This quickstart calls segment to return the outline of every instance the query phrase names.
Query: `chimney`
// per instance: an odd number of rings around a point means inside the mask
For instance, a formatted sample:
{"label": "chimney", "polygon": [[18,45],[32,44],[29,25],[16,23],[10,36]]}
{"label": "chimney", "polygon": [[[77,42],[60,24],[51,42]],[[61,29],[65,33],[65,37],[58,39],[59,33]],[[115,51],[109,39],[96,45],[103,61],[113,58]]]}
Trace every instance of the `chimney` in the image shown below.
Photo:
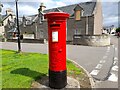
{"label": "chimney", "polygon": [[9,8],[7,9],[6,10],[6,15],[12,14],[13,16],[13,11]]}
{"label": "chimney", "polygon": [[41,3],[40,8],[39,6],[38,12],[45,11],[43,10],[47,7],[43,5],[45,4]]}

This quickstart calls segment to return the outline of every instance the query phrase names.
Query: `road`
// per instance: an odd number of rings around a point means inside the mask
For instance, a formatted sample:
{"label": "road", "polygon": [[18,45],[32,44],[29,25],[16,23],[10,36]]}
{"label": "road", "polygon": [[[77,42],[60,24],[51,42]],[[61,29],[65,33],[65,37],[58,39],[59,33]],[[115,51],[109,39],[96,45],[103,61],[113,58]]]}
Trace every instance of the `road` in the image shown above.
{"label": "road", "polygon": [[[120,51],[120,47],[118,50],[118,43],[119,45],[120,43],[120,39],[116,38],[116,36],[111,36],[111,42],[114,46],[112,47],[114,47],[114,51],[113,64],[110,70],[109,75],[107,79],[103,81],[96,81],[96,87],[98,88],[102,88],[100,87],[105,88],[118,88],[118,51],[119,49]],[[119,85],[119,87],[120,87],[120,86]]]}
{"label": "road", "polygon": [[[95,83],[95,87],[98,88],[117,88],[118,86],[118,68],[118,54],[117,56],[118,51],[117,44],[118,46],[117,38],[115,37],[111,37],[111,41],[114,45],[109,46],[105,47],[92,47],[88,46],[72,45],[67,45],[67,58],[73,60],[83,67],[93,76]],[[48,44],[41,44],[31,43],[33,44],[27,43],[23,43],[21,44],[22,48],[22,51],[25,52],[35,52],[39,53],[48,54]],[[17,50],[17,43],[13,43],[7,42],[1,43],[0,41],[0,44],[3,46],[0,48],[4,49]]]}

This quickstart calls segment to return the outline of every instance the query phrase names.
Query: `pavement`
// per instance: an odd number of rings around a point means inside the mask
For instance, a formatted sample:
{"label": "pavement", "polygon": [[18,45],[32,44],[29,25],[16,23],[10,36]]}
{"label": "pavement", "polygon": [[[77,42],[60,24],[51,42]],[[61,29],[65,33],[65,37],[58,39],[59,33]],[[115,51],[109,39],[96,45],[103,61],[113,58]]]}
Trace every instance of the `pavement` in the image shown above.
{"label": "pavement", "polygon": [[[32,84],[32,88],[31,86],[32,89],[30,90],[33,90],[37,88],[44,90],[56,90],[49,87],[49,82],[48,77],[44,77],[39,81],[34,81]],[[66,90],[70,88],[76,89],[80,89],[80,86],[79,81],[76,80],[76,79],[69,77],[67,77],[67,85],[63,88],[59,90]]]}
{"label": "pavement", "polygon": [[[95,85],[94,87],[97,88],[118,88],[118,54],[117,56],[118,50],[117,43],[117,38],[111,37],[115,39],[116,41],[114,43],[116,42],[116,44],[104,47],[92,47],[88,46],[74,45],[67,45],[67,58],[73,60],[75,62],[76,62],[86,70],[87,70],[89,74],[91,74],[94,79]],[[35,52],[39,53],[48,54],[48,44],[28,43],[23,43],[21,44],[22,48],[22,51],[25,52]],[[0,42],[1,47],[0,48],[3,49],[17,50],[17,43],[5,42]]]}

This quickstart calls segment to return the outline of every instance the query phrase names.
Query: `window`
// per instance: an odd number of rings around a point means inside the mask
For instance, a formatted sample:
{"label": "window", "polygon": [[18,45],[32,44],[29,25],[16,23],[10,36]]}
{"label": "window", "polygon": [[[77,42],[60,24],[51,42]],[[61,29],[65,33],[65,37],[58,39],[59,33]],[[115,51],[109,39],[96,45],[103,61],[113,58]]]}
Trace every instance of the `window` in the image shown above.
{"label": "window", "polygon": [[80,10],[76,10],[78,11],[75,11],[75,20],[80,20],[81,16],[81,14]]}
{"label": "window", "polygon": [[40,38],[43,38],[44,34],[42,30],[40,30]]}

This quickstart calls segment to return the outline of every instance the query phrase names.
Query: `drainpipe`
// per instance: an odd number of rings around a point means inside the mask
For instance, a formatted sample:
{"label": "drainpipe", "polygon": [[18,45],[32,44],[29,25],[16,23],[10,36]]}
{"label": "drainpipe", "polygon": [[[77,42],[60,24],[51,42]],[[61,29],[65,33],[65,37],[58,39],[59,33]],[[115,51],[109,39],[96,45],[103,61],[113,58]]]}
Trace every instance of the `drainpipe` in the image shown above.
{"label": "drainpipe", "polygon": [[88,35],[88,16],[86,16],[86,35]]}
{"label": "drainpipe", "polygon": [[36,37],[35,39],[37,39],[37,28],[38,30],[37,26],[37,22],[35,22],[35,26],[36,34],[35,33]]}

